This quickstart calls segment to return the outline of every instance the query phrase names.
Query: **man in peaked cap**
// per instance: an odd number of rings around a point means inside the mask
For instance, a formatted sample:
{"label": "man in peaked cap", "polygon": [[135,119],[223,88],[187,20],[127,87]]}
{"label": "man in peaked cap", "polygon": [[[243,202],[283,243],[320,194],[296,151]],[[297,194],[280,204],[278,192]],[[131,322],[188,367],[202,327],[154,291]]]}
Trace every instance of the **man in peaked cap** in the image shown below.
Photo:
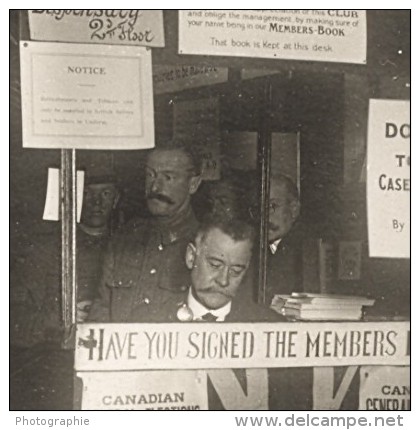
{"label": "man in peaked cap", "polygon": [[[13,288],[11,306],[14,310],[11,320],[12,343],[22,346],[29,346],[46,341],[60,342],[62,329],[61,314],[61,238],[58,228],[53,227],[48,233],[38,235],[24,257],[24,263]],[[86,177],[81,222],[77,227],[76,243],[77,291],[77,316],[78,322],[83,322],[87,315],[88,310],[94,298],[98,295],[97,288],[102,266],[103,257],[111,232],[111,218],[119,200],[119,192],[115,175],[108,172],[99,175],[86,172]]]}
{"label": "man in peaked cap", "polygon": [[77,242],[78,259],[77,260],[77,270],[78,274],[77,281],[78,292],[77,313],[77,318],[78,322],[83,322],[86,318],[92,302],[98,295],[97,288],[102,268],[103,257],[112,231],[112,220],[113,212],[116,208],[120,197],[116,176],[111,173],[99,175],[89,175],[89,172],[86,177],[86,183],[84,193],[81,221],[78,231]]}

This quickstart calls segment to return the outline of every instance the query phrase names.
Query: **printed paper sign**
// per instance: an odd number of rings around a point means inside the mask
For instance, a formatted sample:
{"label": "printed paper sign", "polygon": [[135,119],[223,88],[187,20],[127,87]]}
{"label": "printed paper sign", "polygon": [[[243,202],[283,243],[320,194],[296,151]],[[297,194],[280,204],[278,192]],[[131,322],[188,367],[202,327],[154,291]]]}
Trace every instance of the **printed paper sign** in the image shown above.
{"label": "printed paper sign", "polygon": [[409,322],[360,322],[341,324],[343,323],[258,323],[226,324],[211,323],[131,324],[82,324],[77,327],[77,344],[75,356],[75,369],[79,371],[110,370],[203,369],[230,368],[257,368],[368,365],[408,365],[410,357],[409,342]]}
{"label": "printed paper sign", "polygon": [[224,82],[228,81],[228,69],[219,67],[183,65],[179,66],[165,65],[153,65],[153,79],[154,93],[159,94],[177,91]]}
{"label": "printed paper sign", "polygon": [[59,9],[55,10],[28,10],[30,34],[32,40],[49,41],[76,42],[111,44],[140,45],[154,47],[164,47],[163,15],[161,10],[117,10],[113,9],[97,10],[74,10]]}
{"label": "printed paper sign", "polygon": [[299,60],[353,63],[366,64],[366,12],[362,10],[333,10],[179,10],[179,54],[214,55]]}
{"label": "printed paper sign", "polygon": [[22,117],[23,121],[23,146],[37,148],[116,149],[138,149],[154,147],[153,102],[151,60],[151,52],[142,47],[110,46],[39,42],[21,42]]}
{"label": "printed paper sign", "polygon": [[110,372],[79,372],[75,374],[83,380],[82,410],[208,410],[207,385],[207,375],[205,371],[192,370],[188,371]]}
{"label": "printed paper sign", "polygon": [[410,258],[410,102],[394,100],[370,100],[369,109],[367,163],[367,201],[368,217],[369,251],[369,257]]}
{"label": "printed paper sign", "polygon": [[[43,216],[43,220],[56,221],[60,220],[60,170],[56,168],[48,168],[48,177],[46,199]],[[84,171],[77,171],[76,189],[77,188],[76,194],[77,198],[76,206],[77,210],[77,222],[80,222],[83,200],[84,178]]]}
{"label": "printed paper sign", "polygon": [[197,147],[197,151],[201,154],[203,171],[202,178],[206,180],[215,180],[220,179],[220,173],[221,169],[220,162],[220,137],[219,114],[219,102],[217,98],[210,98],[179,102],[174,104],[174,139],[179,138]]}
{"label": "printed paper sign", "polygon": [[375,366],[362,366],[360,369],[360,382],[359,405],[359,410],[373,410],[380,411],[405,410],[410,410],[411,406],[410,371],[410,367],[384,366],[379,367]]}

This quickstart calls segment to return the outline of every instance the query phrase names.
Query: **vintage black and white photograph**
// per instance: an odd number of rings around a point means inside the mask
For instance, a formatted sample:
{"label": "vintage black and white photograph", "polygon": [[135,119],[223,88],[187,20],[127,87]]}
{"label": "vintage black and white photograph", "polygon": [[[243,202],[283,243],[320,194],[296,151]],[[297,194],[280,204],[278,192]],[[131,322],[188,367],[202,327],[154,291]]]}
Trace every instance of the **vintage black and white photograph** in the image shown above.
{"label": "vintage black and white photograph", "polygon": [[290,10],[246,9],[147,9],[9,9],[10,160],[9,411],[204,411],[411,411],[410,348],[410,173],[411,9],[294,9]]}

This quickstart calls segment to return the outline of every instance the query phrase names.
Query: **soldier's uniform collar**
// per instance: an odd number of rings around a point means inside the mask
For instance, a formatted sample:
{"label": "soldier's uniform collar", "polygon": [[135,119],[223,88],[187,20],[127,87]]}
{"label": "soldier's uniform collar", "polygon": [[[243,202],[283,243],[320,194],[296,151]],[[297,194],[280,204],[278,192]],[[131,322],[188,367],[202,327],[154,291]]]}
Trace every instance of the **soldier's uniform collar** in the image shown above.
{"label": "soldier's uniform collar", "polygon": [[165,223],[158,220],[153,220],[152,222],[159,232],[161,236],[162,245],[167,245],[172,243],[182,238],[188,237],[197,230],[198,226],[198,222],[193,212],[191,207],[189,206],[186,212],[180,217],[172,223],[170,224]]}

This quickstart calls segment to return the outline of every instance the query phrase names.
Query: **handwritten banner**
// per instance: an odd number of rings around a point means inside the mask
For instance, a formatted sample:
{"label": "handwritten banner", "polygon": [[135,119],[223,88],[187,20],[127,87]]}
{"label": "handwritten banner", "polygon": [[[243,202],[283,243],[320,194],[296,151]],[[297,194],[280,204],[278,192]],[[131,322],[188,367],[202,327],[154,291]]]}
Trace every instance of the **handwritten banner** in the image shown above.
{"label": "handwritten banner", "polygon": [[135,45],[154,47],[164,47],[164,35],[162,10],[116,10],[112,9],[100,10],[72,10],[59,9],[55,10],[28,10],[31,40],[50,41],[76,42]]}
{"label": "handwritten banner", "polygon": [[165,65],[153,65],[153,78],[154,94],[160,94],[170,92],[179,91],[224,82],[228,81],[228,69],[219,67],[183,65],[179,66]]}
{"label": "handwritten banner", "polygon": [[239,56],[263,58],[320,61],[366,64],[366,12],[362,10],[179,10],[179,54]]}
{"label": "handwritten banner", "polygon": [[142,324],[85,324],[77,326],[77,338],[75,358],[75,367],[76,371],[111,370],[195,369],[299,367],[368,365],[408,365],[410,357],[409,340],[409,322],[329,323],[272,323],[210,324],[206,323]]}
{"label": "handwritten banner", "polygon": [[151,58],[151,52],[142,47],[112,46],[40,42],[21,42],[22,117],[23,121],[23,146],[35,148],[117,149],[139,149],[154,147],[154,127]]}
{"label": "handwritten banner", "polygon": [[369,105],[369,112],[367,146],[367,197],[369,248],[369,257],[402,258],[410,258],[410,102],[398,100],[375,100],[371,99]]}

